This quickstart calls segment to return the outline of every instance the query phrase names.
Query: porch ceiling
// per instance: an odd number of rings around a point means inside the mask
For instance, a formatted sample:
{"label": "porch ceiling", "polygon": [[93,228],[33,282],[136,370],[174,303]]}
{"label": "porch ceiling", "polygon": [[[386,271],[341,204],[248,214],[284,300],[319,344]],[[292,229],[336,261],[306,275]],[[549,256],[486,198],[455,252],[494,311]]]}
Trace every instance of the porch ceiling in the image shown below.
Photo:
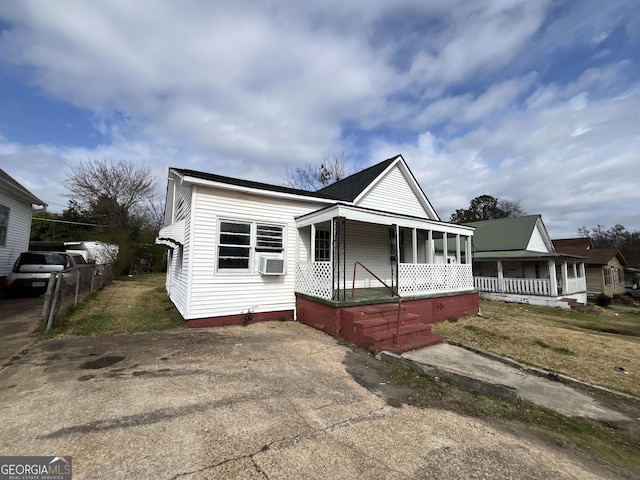
{"label": "porch ceiling", "polygon": [[296,226],[299,228],[332,220],[333,218],[342,217],[351,220],[389,226],[394,225],[398,225],[401,227],[434,230],[447,233],[471,236],[475,230],[471,227],[424,219],[416,217],[381,211],[348,205],[338,203],[301,216],[296,218]]}

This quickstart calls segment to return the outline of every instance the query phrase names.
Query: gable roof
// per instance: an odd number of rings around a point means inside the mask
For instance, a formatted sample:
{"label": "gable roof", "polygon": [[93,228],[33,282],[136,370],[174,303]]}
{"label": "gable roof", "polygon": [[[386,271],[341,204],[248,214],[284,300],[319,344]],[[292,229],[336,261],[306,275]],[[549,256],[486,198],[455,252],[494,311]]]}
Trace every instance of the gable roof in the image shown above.
{"label": "gable roof", "polygon": [[352,202],[375,180],[400,156],[395,156],[363,170],[319,190],[316,193],[347,202]]}
{"label": "gable roof", "polygon": [[195,179],[234,187],[245,188],[263,192],[270,192],[275,195],[301,196],[326,202],[339,202],[354,203],[367,192],[389,171],[396,165],[400,168],[407,182],[428,216],[435,217],[436,221],[440,219],[401,155],[397,155],[365,169],[335,183],[317,191],[310,191],[264,183],[186,169],[169,167],[169,171],[173,171],[187,181]]}
{"label": "gable roof", "polygon": [[562,251],[567,253],[572,252],[576,252],[576,254],[583,254],[587,250],[593,249],[595,248],[590,237],[579,237],[577,238],[557,239],[552,241],[557,251]]}
{"label": "gable roof", "polygon": [[475,227],[474,240],[474,250],[478,252],[499,251],[526,251],[535,228],[539,220],[541,223],[541,214],[518,217],[511,217],[499,219],[468,223],[469,226]]}
{"label": "gable roof", "polygon": [[594,248],[591,238],[577,238],[552,240],[557,252],[573,255],[579,255],[587,257],[585,261],[585,265],[606,265],[616,256],[623,267],[627,265],[627,261],[619,250],[610,248],[604,249]]}
{"label": "gable roof", "polygon": [[0,169],[0,184],[3,190],[9,193],[13,197],[22,202],[32,205],[38,205],[46,207],[46,203],[39,199],[4,171],[5,170]]}

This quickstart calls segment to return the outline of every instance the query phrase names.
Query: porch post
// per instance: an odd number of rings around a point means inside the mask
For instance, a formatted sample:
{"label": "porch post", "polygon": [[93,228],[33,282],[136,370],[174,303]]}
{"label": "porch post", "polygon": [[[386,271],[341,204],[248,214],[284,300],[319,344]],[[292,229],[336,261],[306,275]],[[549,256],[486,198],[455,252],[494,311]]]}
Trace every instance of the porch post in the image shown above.
{"label": "porch post", "polygon": [[556,264],[555,260],[549,260],[548,263],[549,274],[550,288],[550,295],[556,297],[558,296],[558,287],[556,273]]}
{"label": "porch post", "polygon": [[467,264],[471,264],[473,263],[472,252],[472,237],[467,235],[466,239],[465,252],[466,262]]}
{"label": "porch post", "polygon": [[312,263],[316,261],[315,254],[315,249],[316,229],[315,224],[311,224],[311,244],[310,248],[311,252],[310,258]]}
{"label": "porch post", "polygon": [[496,261],[497,265],[498,283],[498,288],[501,293],[504,293],[505,289],[504,287],[503,274],[503,268],[502,263],[500,260]]}
{"label": "porch post", "polygon": [[568,290],[568,282],[567,280],[568,276],[568,272],[567,263],[565,259],[562,264],[562,290],[563,294],[569,293]]}
{"label": "porch post", "polygon": [[456,234],[456,263],[459,264],[461,263],[461,252],[460,239],[460,235],[458,234]]}
{"label": "porch post", "polygon": [[428,230],[427,234],[426,249],[426,259],[427,263],[431,264],[434,263],[434,251],[433,232],[432,230]]}
{"label": "porch post", "polygon": [[413,227],[412,232],[412,263],[416,264],[417,262],[418,251],[417,238],[417,229]]}
{"label": "porch post", "polygon": [[444,260],[444,264],[448,264],[448,236],[446,232],[443,232],[443,248]]}

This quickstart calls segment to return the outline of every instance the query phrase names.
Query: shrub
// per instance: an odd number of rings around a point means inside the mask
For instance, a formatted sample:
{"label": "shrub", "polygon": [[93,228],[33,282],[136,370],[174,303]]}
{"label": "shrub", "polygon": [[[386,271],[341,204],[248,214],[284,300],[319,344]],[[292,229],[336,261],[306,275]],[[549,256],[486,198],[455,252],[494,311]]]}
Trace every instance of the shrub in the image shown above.
{"label": "shrub", "polygon": [[597,296],[596,300],[596,304],[601,307],[606,307],[610,305],[612,300],[611,297],[610,297],[603,293],[601,293]]}

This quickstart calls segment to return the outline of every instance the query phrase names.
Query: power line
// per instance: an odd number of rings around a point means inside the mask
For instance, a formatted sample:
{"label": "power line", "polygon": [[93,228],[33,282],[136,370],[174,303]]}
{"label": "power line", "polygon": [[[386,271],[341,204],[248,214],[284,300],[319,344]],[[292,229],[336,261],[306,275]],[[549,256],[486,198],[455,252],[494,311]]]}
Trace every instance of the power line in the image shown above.
{"label": "power line", "polygon": [[34,217],[31,219],[36,220],[49,222],[60,223],[77,225],[90,226],[101,227],[105,227],[105,225],[93,224],[89,223],[77,222],[60,220],[50,219],[38,217]]}

